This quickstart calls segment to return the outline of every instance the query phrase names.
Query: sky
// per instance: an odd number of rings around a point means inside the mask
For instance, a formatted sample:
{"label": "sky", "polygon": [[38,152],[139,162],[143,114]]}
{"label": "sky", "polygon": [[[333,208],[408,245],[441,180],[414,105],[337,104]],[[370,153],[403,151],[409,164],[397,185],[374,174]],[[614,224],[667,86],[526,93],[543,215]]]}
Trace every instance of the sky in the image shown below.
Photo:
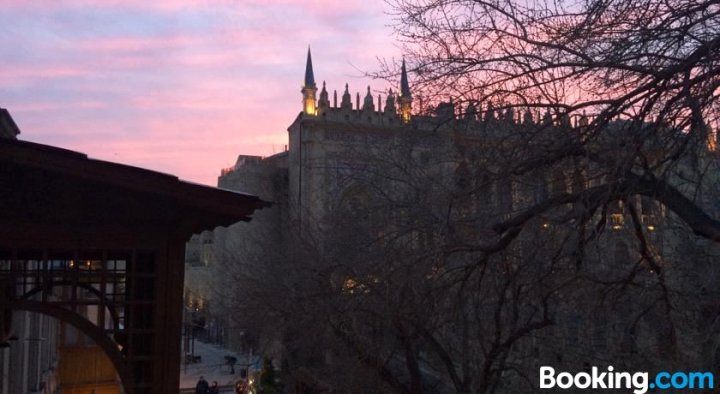
{"label": "sky", "polygon": [[402,56],[393,39],[392,19],[383,0],[267,0],[1,0],[0,5],[0,107],[7,108],[21,130],[20,139],[76,150],[95,158],[133,165],[176,175],[182,179],[215,186],[221,169],[233,165],[239,153],[265,156],[282,151],[287,143],[287,128],[301,110],[301,93],[307,48],[311,46],[316,82],[326,80],[330,96],[335,88],[340,96],[347,81],[351,93],[388,89],[388,83],[363,77],[363,72],[378,69],[378,58],[397,59]]}

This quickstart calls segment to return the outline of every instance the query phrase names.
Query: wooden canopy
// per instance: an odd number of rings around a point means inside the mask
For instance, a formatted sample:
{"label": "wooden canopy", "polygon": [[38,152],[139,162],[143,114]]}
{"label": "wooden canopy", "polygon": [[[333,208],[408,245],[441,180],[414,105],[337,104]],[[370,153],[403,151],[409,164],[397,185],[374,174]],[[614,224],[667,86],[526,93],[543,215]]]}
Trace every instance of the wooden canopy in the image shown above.
{"label": "wooden canopy", "polygon": [[[111,360],[121,379],[125,393],[177,393],[179,376],[185,243],[193,233],[248,220],[253,212],[269,205],[258,197],[181,181],[177,177],[126,165],[88,158],[85,154],[31,142],[0,138],[0,287],[0,311],[25,310],[48,314],[76,327],[95,340]],[[0,313],[0,327],[8,327],[7,320],[8,313]],[[87,313],[89,307],[98,312]]]}

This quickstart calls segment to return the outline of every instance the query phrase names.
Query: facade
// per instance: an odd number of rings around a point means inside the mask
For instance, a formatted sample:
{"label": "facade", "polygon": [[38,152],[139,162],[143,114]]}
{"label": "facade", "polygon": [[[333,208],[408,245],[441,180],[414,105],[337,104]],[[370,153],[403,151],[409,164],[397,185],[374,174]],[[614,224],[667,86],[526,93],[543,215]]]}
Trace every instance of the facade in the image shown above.
{"label": "facade", "polygon": [[[312,239],[319,258],[345,260],[346,265],[327,276],[331,288],[361,298],[397,278],[362,266],[373,255],[389,267],[406,259],[418,263],[400,276],[430,286],[477,259],[494,263],[497,277],[506,279],[523,297],[514,313],[527,319],[527,326],[518,326],[509,311],[495,309],[509,297],[490,285],[479,285],[460,313],[451,298],[424,299],[414,311],[419,321],[450,320],[471,310],[482,316],[498,316],[506,326],[497,341],[508,341],[507,348],[498,348],[498,360],[483,353],[494,344],[486,338],[469,340],[461,334],[460,322],[452,321],[433,332],[434,341],[418,341],[420,387],[427,392],[453,392],[466,383],[445,370],[456,368],[432,357],[435,345],[444,344],[446,355],[485,354],[465,361],[479,371],[486,361],[490,377],[468,375],[466,390],[488,390],[487,384],[503,392],[527,392],[527,382],[536,379],[537,365],[551,364],[562,370],[576,370],[603,363],[657,371],[671,364],[710,369],[720,362],[716,329],[708,316],[717,316],[717,294],[711,290],[719,274],[712,263],[720,253],[712,243],[691,237],[675,215],[645,192],[605,204],[601,210],[585,214],[588,234],[566,218],[577,213],[565,208],[549,209],[522,222],[519,238],[501,254],[486,251],[514,229],[510,223],[504,233],[490,225],[504,222],[547,201],[587,192],[608,182],[608,175],[572,156],[544,168],[516,174],[501,163],[530,161],[532,152],[539,151],[539,160],[551,155],[554,147],[577,144],[590,120],[584,116],[569,119],[507,109],[502,113],[470,103],[460,111],[451,103],[440,104],[432,115],[412,114],[412,96],[403,60],[399,95],[390,90],[385,98],[373,96],[369,87],[362,100],[357,93],[354,102],[347,85],[338,102],[337,91],[330,97],[324,82],[318,94],[311,58],[308,52],[300,113],[288,128],[289,144],[286,151],[268,158],[240,155],[234,167],[222,170],[218,183],[220,188],[248,191],[276,204],[256,217],[253,227],[235,227],[199,235],[190,242],[185,293],[188,306],[207,305],[206,320],[223,327],[222,342],[243,352],[253,347],[280,359],[294,352],[282,334],[256,331],[243,311],[243,301],[222,290],[242,285],[258,265],[269,264],[278,249],[292,249],[297,239]],[[331,391],[343,388],[321,378],[345,373],[330,366],[344,355],[327,351],[310,363],[317,368],[311,374],[298,359],[282,364],[292,370],[299,392],[307,385]],[[680,173],[693,173],[698,166],[717,176],[716,135],[700,144],[694,163],[682,161]],[[679,187],[681,191],[700,193],[699,204],[714,216],[720,214],[716,183],[713,179],[708,190]],[[602,146],[624,125],[620,122],[608,125],[608,139],[602,136],[594,149],[609,156],[622,154],[622,146]],[[380,387],[346,378],[345,389],[374,389]],[[481,333],[493,333],[497,329],[480,320],[471,324]],[[547,289],[561,288],[566,280],[572,290],[561,296]],[[391,358],[383,362],[392,370],[405,361]],[[671,301],[661,301],[664,287],[672,289]],[[516,371],[532,371],[532,376],[509,378]],[[388,339],[381,335],[368,341],[368,346]],[[654,264],[662,265],[664,275],[659,280]],[[380,313],[356,319],[382,319]],[[668,336],[674,337],[671,351],[666,344]],[[232,250],[249,251],[242,258]],[[402,382],[413,378],[400,373]],[[387,305],[372,304],[376,311]]]}

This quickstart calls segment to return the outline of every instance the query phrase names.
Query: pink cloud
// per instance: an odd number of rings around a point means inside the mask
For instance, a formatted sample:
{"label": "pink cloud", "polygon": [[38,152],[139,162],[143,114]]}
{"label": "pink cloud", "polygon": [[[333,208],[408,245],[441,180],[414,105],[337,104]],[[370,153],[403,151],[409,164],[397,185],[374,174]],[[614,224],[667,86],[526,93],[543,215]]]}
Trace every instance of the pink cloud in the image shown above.
{"label": "pink cloud", "polygon": [[84,75],[85,71],[82,67],[74,66],[70,65],[34,64],[29,65],[25,64],[4,64],[0,71],[0,80],[5,84],[12,84],[12,82],[21,79],[33,79],[37,78],[41,79],[79,76]]}
{"label": "pink cloud", "polygon": [[203,44],[207,41],[202,36],[172,35],[173,36],[151,37],[113,37],[75,40],[63,43],[59,49],[75,51],[106,52],[115,53],[120,52],[143,51],[170,49],[176,49]]}
{"label": "pink cloud", "polygon": [[[133,8],[165,10],[173,10],[204,7],[208,6],[208,1],[198,0],[156,0],[152,1],[136,0],[37,0],[32,3],[32,7],[55,8],[80,7],[84,8],[88,7]],[[3,7],[24,8],[29,6],[27,0],[3,0]]]}
{"label": "pink cloud", "polygon": [[[85,27],[77,25],[78,18],[71,18],[43,34],[17,35],[29,49],[25,59],[11,58],[0,70],[0,83],[17,94],[0,105],[9,109],[20,126],[23,139],[46,142],[87,153],[91,156],[171,173],[192,181],[214,184],[221,168],[232,165],[238,154],[268,155],[282,150],[287,141],[286,129],[300,110],[300,87],[304,70],[306,44],[312,45],[316,81],[327,80],[330,93],[335,89],[341,94],[345,83],[349,82],[353,97],[369,84],[382,91],[388,84],[362,77],[362,70],[372,70],[376,65],[376,56],[397,56],[379,3],[355,1],[337,2],[286,0],[268,3],[257,0],[239,2],[231,0],[210,1],[40,0],[40,8],[49,20],[54,20],[53,10],[63,9],[63,14],[99,9],[134,9],[158,11],[168,24],[161,29],[154,25],[130,31],[120,29],[104,31],[104,26]],[[207,26],[186,29],[180,18],[189,11],[216,18]],[[19,0],[9,0],[2,5],[19,8],[31,18],[35,11]],[[133,24],[135,20],[118,20],[118,27]],[[126,17],[137,13],[118,12]],[[32,96],[24,96],[23,91],[32,91]]]}
{"label": "pink cloud", "polygon": [[[62,110],[67,108],[68,104],[67,102],[62,103],[52,102],[35,102],[33,103],[16,105],[12,108],[14,112],[43,112],[57,110]],[[77,101],[72,104],[74,108],[89,109],[98,109],[107,107],[107,103],[96,101]]]}

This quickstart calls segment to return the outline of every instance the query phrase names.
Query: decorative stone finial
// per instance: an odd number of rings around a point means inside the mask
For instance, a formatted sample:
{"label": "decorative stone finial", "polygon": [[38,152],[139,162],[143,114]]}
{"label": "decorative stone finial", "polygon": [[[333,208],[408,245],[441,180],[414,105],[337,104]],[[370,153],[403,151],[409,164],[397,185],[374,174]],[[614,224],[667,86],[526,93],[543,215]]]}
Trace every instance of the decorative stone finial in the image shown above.
{"label": "decorative stone finial", "polygon": [[395,97],[393,93],[392,89],[390,89],[387,97],[386,100],[384,111],[386,115],[392,115],[396,114],[396,110]]}
{"label": "decorative stone finial", "polygon": [[474,101],[470,101],[466,108],[464,116],[464,119],[470,121],[476,120],[477,118],[478,111],[476,105]]}
{"label": "decorative stone finial", "polygon": [[534,123],[534,120],[533,115],[529,107],[525,112],[523,116],[523,123],[527,125],[530,125]]}
{"label": "decorative stone finial", "polygon": [[349,88],[347,83],[346,82],[345,89],[345,90],[342,97],[341,105],[341,109],[348,110],[352,110],[352,107],[351,96],[349,92]]}
{"label": "decorative stone finial", "polygon": [[329,101],[328,94],[326,90],[326,84],[324,80],[322,89],[320,93],[320,97],[318,103],[318,107],[320,110],[324,110],[328,108],[329,106]]}
{"label": "decorative stone finial", "polygon": [[367,93],[364,99],[363,107],[363,111],[374,111],[374,106],[373,97],[371,94],[370,86],[368,86],[367,89]]}
{"label": "decorative stone finial", "polygon": [[489,102],[486,110],[484,119],[487,123],[487,121],[492,121],[496,120],[495,115],[495,110],[493,105],[492,102]]}

